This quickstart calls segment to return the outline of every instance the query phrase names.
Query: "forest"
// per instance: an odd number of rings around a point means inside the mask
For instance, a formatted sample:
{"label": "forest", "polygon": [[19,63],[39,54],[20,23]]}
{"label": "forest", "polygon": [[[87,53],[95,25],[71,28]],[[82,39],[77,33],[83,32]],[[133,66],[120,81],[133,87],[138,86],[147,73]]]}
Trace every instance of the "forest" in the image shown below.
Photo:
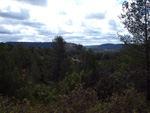
{"label": "forest", "polygon": [[[62,36],[56,36],[51,43],[51,48],[42,48],[40,47],[36,48],[32,46],[26,47],[20,44],[16,46],[8,43],[7,48],[4,43],[0,43],[0,112],[3,113],[150,113],[150,69],[149,65],[150,49],[149,44],[150,44],[148,32],[148,21],[146,17],[140,16],[148,14],[144,11],[147,11],[146,7],[141,8],[141,6],[145,6],[146,3],[141,0],[130,3],[126,2],[123,3],[125,14],[121,14],[120,18],[127,29],[133,36],[133,37],[126,35],[118,35],[121,41],[125,43],[120,51],[108,52],[96,52],[91,49],[87,49],[80,45],[74,45],[71,49],[67,49],[67,44]],[[140,11],[141,15],[138,15]]]}
{"label": "forest", "polygon": [[71,113],[69,112],[78,113],[76,112],[85,113],[87,112],[92,113],[97,113],[99,112],[106,113],[115,112],[113,113],[122,112],[129,113],[136,112],[143,113],[149,110],[147,105],[146,96],[147,86],[146,82],[144,58],[142,51],[142,46],[130,45],[124,45],[124,47],[121,51],[117,52],[109,53],[105,53],[95,52],[90,49],[85,49],[82,45],[78,45],[74,46],[71,50],[66,50],[66,43],[64,39],[60,36],[56,36],[52,43],[52,48],[35,48],[31,46],[27,48],[21,45],[15,46],[8,44],[8,47],[5,47],[4,43],[0,43],[0,90],[1,96],[0,100],[1,104],[0,109],[3,112],[33,112],[38,112],[42,113],[46,112],[51,113],[60,113],[58,112]]}

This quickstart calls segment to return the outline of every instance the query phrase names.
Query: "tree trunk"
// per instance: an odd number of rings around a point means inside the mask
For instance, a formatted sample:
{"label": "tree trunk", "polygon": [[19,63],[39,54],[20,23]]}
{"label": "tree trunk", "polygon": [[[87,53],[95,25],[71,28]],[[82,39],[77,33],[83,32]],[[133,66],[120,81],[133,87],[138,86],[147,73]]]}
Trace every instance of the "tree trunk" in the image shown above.
{"label": "tree trunk", "polygon": [[149,103],[150,99],[150,78],[149,73],[150,75],[149,62],[149,44],[148,40],[149,42],[148,38],[147,25],[147,15],[146,17],[147,13],[147,0],[145,0],[145,42],[146,46],[145,44],[146,48],[146,58],[147,72],[147,100]]}

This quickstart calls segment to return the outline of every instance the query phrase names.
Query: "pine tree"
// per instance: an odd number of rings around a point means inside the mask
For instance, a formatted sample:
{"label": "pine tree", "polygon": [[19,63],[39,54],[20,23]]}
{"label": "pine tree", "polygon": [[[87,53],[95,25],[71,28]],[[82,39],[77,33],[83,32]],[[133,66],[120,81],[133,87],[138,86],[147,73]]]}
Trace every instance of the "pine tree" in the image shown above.
{"label": "pine tree", "polygon": [[150,101],[150,77],[149,60],[149,49],[150,25],[150,21],[149,17],[150,11],[149,4],[150,6],[150,0],[134,0],[130,3],[126,1],[125,1],[122,6],[123,8],[123,12],[120,17],[121,20],[125,27],[132,35],[131,37],[129,36],[121,36],[121,41],[125,42],[127,44],[142,46],[144,46],[145,60],[146,67],[147,85],[147,100]]}
{"label": "pine tree", "polygon": [[63,68],[67,67],[67,66],[63,64],[67,64],[66,57],[67,57],[66,54],[66,43],[64,39],[60,36],[56,36],[53,41],[52,44],[53,55],[53,59],[52,74],[53,72],[52,78],[53,80],[58,81],[61,79],[63,79],[65,75],[65,70],[67,70]]}

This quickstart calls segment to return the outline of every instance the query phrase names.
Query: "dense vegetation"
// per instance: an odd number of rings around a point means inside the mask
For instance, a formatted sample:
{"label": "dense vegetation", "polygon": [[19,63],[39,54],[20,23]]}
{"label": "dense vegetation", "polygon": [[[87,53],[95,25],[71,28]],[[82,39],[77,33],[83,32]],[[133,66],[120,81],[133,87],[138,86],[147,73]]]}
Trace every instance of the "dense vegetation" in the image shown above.
{"label": "dense vegetation", "polygon": [[[59,112],[70,113],[70,112],[77,113],[77,112],[84,113],[88,112],[91,113],[96,113],[100,112],[104,113],[108,113],[112,112],[115,113],[119,112],[126,113],[139,112],[137,113],[145,112],[149,111],[146,99],[146,89],[145,85],[146,79],[144,75],[145,69],[143,59],[134,56],[140,55],[140,46],[134,46],[139,49],[137,52],[135,48],[129,46],[125,46],[124,50],[118,52],[110,53],[103,53],[95,52],[90,49],[89,50],[85,49],[82,45],[76,45],[70,50],[66,50],[66,43],[62,37],[58,36],[59,37],[55,37],[52,43],[52,48],[35,48],[31,46],[27,48],[21,45],[15,46],[8,44],[7,48],[2,42],[0,45],[0,91],[1,95],[0,100],[0,111],[5,112],[24,112],[39,113],[37,112],[45,113],[43,112],[52,113],[61,113]],[[134,52],[134,54],[130,54]]]}
{"label": "dense vegetation", "polygon": [[108,44],[95,45],[89,46],[85,46],[86,48],[90,48],[94,51],[99,52],[117,52],[121,50],[123,45],[124,44],[116,44],[106,43]]}
{"label": "dense vegetation", "polygon": [[[90,48],[94,51],[99,52],[117,52],[121,50],[122,48],[122,44],[113,44],[110,43],[106,44],[97,45],[87,46],[83,46],[88,49]],[[52,43],[50,42],[6,42],[5,45],[7,48],[9,44],[16,46],[19,46],[17,45],[22,44],[25,48],[29,48],[27,47],[32,46],[36,48],[40,47],[43,48],[52,48]],[[66,43],[67,48],[65,49],[69,50],[74,48],[75,45],[76,47],[76,44],[72,43]]]}
{"label": "dense vegetation", "polygon": [[149,13],[148,6],[150,2],[149,0],[135,0],[131,3],[125,2],[123,4],[123,12],[120,17],[120,18],[127,29],[133,36],[119,36],[124,43],[122,50],[117,52],[95,52],[91,49],[86,49],[81,45],[74,45],[71,49],[67,49],[68,47],[64,39],[60,36],[55,37],[51,45],[52,48],[37,48],[30,46],[26,48],[22,45],[14,46],[8,43],[7,48],[4,43],[0,43],[0,95],[0,112],[5,113],[81,113],[146,113],[150,112],[150,68],[149,64],[150,50],[149,43],[150,45],[149,36]]}

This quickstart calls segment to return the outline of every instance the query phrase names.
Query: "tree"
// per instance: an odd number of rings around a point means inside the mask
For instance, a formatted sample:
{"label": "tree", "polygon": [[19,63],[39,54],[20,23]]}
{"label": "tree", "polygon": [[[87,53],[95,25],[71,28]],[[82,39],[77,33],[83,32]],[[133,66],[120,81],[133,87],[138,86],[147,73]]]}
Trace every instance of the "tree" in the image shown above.
{"label": "tree", "polygon": [[65,49],[65,47],[66,43],[64,39],[60,36],[56,36],[52,42],[52,46],[55,57],[58,57],[60,61],[61,60],[65,58],[66,47]]}
{"label": "tree", "polygon": [[96,60],[96,55],[92,49],[84,50],[84,48],[81,52],[80,57],[81,65],[81,69],[84,70],[87,76],[86,75],[85,81],[84,79],[86,85],[89,86],[94,86],[98,80],[100,76],[98,66],[98,62]]}
{"label": "tree", "polygon": [[145,56],[146,62],[145,60],[146,67],[147,85],[147,100],[150,101],[150,77],[149,60],[149,40],[150,34],[149,36],[150,30],[150,21],[149,17],[150,11],[149,7],[150,3],[150,0],[134,0],[130,3],[126,1],[125,1],[122,6],[123,8],[123,12],[120,17],[121,20],[125,27],[132,35],[132,37],[128,36],[121,36],[121,40],[127,44],[142,46],[144,46],[144,50]]}
{"label": "tree", "polygon": [[53,72],[52,78],[53,80],[58,81],[63,79],[66,73],[66,70],[68,69],[66,69],[68,62],[66,59],[67,59],[66,50],[66,43],[64,39],[60,36],[56,36],[53,41],[52,43],[53,57],[52,74]]}
{"label": "tree", "polygon": [[19,70],[15,64],[13,60],[10,56],[10,54],[7,50],[4,44],[0,44],[0,65],[1,63],[0,70],[0,93],[4,96],[13,96],[15,95],[17,90],[24,85],[23,81],[24,83],[23,77],[20,76]]}

